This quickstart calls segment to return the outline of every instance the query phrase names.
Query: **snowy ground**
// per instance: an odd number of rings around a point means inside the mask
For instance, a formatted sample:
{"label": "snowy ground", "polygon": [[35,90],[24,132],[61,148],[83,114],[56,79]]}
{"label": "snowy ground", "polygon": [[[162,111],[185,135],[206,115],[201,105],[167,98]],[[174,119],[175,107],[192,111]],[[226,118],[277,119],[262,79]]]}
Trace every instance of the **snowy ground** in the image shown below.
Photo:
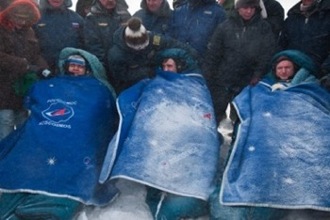
{"label": "snowy ground", "polygon": [[[117,186],[121,192],[118,198],[113,202],[107,206],[102,208],[87,208],[78,216],[77,220],[107,220],[111,219],[122,220],[154,220],[148,206],[145,202],[146,192],[146,188],[141,184],[122,179],[117,182]],[[232,131],[232,127],[230,119],[225,119],[221,124],[219,130],[224,137],[224,143],[221,150],[222,159],[220,163],[223,164],[223,161],[228,149],[231,139],[229,135]],[[209,216],[203,216],[195,220],[209,220]]]}

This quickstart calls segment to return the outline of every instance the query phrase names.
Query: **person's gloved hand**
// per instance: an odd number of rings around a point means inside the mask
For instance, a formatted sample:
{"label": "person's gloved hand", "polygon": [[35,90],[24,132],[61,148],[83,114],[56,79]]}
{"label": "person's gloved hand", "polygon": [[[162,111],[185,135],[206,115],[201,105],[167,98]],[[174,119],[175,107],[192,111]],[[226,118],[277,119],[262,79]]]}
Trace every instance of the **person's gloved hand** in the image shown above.
{"label": "person's gloved hand", "polygon": [[258,77],[253,77],[250,82],[251,87],[252,86],[255,86],[260,80],[260,78]]}
{"label": "person's gloved hand", "polygon": [[28,65],[27,71],[31,72],[38,73],[42,70],[41,69],[39,66],[35,65]]}
{"label": "person's gloved hand", "polygon": [[322,78],[321,78],[320,82],[321,86],[328,90],[329,92],[330,90],[330,74],[327,75]]}
{"label": "person's gloved hand", "polygon": [[52,72],[49,70],[48,69],[44,69],[44,70],[40,72],[41,77],[44,78],[49,78],[53,76]]}
{"label": "person's gloved hand", "polygon": [[31,72],[36,73],[39,78],[41,79],[50,78],[52,75],[51,71],[47,69],[40,68],[39,66],[35,65],[29,65],[28,67],[28,71]]}

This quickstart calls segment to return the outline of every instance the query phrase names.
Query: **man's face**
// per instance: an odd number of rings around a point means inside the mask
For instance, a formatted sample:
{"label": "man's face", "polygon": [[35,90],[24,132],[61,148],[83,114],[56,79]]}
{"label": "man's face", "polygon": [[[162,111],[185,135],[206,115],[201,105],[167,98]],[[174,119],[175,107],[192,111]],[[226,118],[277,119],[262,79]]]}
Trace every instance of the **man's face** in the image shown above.
{"label": "man's face", "polygon": [[85,75],[86,71],[86,67],[84,65],[80,65],[75,63],[69,63],[68,70],[68,72],[72,73],[72,75],[76,76],[80,76]]}
{"label": "man's face", "polygon": [[48,0],[49,4],[54,8],[59,8],[64,4],[64,0]]}
{"label": "man's face", "polygon": [[282,60],[284,61],[279,62],[276,66],[275,72],[276,70],[276,76],[282,80],[286,80],[290,78],[290,77],[294,75],[294,65],[291,61],[287,60]]}
{"label": "man's face", "polygon": [[226,0],[217,0],[218,4],[223,5],[224,4]]}
{"label": "man's face", "polygon": [[238,11],[239,15],[243,18],[242,19],[247,21],[251,19],[254,15],[256,11],[256,9],[257,8],[253,7],[247,6],[249,7],[242,7],[238,9]]}
{"label": "man's face", "polygon": [[174,60],[170,58],[170,59],[165,60],[162,64],[162,67],[164,71],[177,72],[177,69],[176,64]]}
{"label": "man's face", "polygon": [[115,8],[116,6],[116,0],[99,0],[99,1],[103,7],[107,9],[107,10],[111,10]]}
{"label": "man's face", "polygon": [[146,0],[147,5],[148,9],[152,12],[154,12],[158,11],[161,6],[161,5],[163,1],[164,0]]}
{"label": "man's face", "polygon": [[13,13],[10,17],[11,22],[13,23],[16,29],[20,29],[27,26],[31,26],[32,24],[32,23],[31,19],[27,16],[23,14],[19,13]]}

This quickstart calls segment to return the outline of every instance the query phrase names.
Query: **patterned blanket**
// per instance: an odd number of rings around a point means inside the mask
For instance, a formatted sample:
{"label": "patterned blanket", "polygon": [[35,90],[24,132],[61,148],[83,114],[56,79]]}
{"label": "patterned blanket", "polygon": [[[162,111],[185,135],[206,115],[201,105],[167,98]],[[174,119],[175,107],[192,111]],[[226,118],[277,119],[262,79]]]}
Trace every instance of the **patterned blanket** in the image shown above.
{"label": "patterned blanket", "polygon": [[104,166],[101,175],[100,181],[104,182],[108,179],[125,178],[151,186],[161,190],[179,195],[198,198],[207,200],[209,195],[214,189],[214,178],[216,174],[220,143],[217,132],[213,108],[209,92],[202,77],[198,74],[176,74],[168,72],[159,72],[156,78],[142,81],[119,95],[117,103],[121,117],[120,127],[115,137],[110,144]]}

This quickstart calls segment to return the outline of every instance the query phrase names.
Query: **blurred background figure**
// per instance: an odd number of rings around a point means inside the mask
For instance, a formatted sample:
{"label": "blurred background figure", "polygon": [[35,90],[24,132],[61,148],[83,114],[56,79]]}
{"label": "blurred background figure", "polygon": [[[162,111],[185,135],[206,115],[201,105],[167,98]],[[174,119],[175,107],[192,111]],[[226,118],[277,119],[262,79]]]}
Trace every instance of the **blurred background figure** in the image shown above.
{"label": "blurred background figure", "polygon": [[319,70],[316,74],[316,77],[321,78],[330,72],[330,0],[301,0],[289,10],[280,38],[280,44],[283,49],[294,49],[302,51],[310,56],[318,66]]}
{"label": "blurred background figure", "polygon": [[32,72],[39,73],[48,67],[46,62],[41,56],[38,41],[32,28],[31,28],[40,18],[40,14],[39,10],[34,2],[30,0],[17,0],[0,12],[0,79],[1,83],[0,102],[0,139],[1,139],[8,135],[17,125],[22,124],[26,117],[26,113],[23,109],[23,97],[18,94],[14,87],[15,83],[16,83],[26,76],[27,73]]}
{"label": "blurred background figure", "polygon": [[41,18],[38,22],[34,27],[35,32],[40,44],[41,52],[43,56],[46,60],[50,68],[53,73],[57,71],[57,60],[61,50],[66,47],[83,48],[83,18],[78,14],[70,9],[69,9],[72,5],[71,0],[40,0],[39,6],[41,13]]}
{"label": "blurred background figure", "polygon": [[131,16],[127,9],[128,7],[119,2],[124,2],[121,0],[94,0],[89,14],[85,17],[84,26],[84,35],[85,49],[96,56],[97,56],[105,68],[109,79],[111,82],[113,77],[107,63],[107,55],[108,51],[113,45],[113,36],[115,32],[119,27],[124,25]]}
{"label": "blurred background figure", "polygon": [[142,0],[140,5],[141,9],[139,9],[133,16],[135,17],[139,17],[142,21],[147,30],[155,32],[155,33],[164,34],[168,33],[170,24],[168,23],[171,21],[172,11],[169,4],[167,0]]}

